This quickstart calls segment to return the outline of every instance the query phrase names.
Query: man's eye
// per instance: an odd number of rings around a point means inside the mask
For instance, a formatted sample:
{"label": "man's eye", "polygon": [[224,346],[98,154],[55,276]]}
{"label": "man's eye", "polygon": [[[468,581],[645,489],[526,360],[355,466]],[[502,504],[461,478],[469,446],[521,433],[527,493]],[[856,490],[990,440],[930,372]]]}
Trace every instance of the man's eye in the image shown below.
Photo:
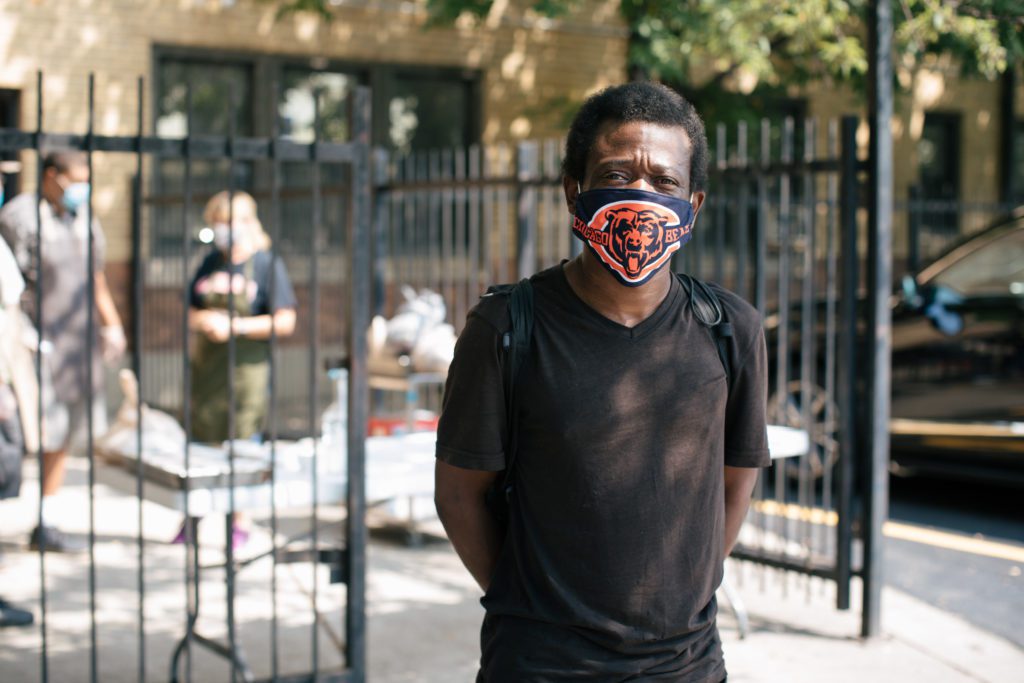
{"label": "man's eye", "polygon": [[664,185],[671,186],[675,187],[679,185],[678,181],[676,179],[669,177],[660,177],[656,179],[656,183],[660,185]]}
{"label": "man's eye", "polygon": [[618,171],[610,171],[604,174],[604,178],[608,180],[621,181],[627,181],[628,177],[625,173]]}

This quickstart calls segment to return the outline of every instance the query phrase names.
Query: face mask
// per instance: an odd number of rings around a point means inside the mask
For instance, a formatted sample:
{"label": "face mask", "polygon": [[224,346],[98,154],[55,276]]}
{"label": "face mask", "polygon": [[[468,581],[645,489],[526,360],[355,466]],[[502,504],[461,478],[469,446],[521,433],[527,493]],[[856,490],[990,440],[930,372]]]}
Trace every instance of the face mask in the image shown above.
{"label": "face mask", "polygon": [[597,189],[582,192],[577,196],[573,221],[573,234],[582,240],[605,267],[622,285],[634,287],[646,283],[669,262],[672,255],[691,238],[691,229],[694,216],[692,205],[689,201],[657,193],[633,189]]}
{"label": "face mask", "polygon": [[63,205],[70,213],[77,213],[81,207],[87,203],[90,195],[90,187],[89,183],[81,182],[69,184],[64,190],[62,200]]}
{"label": "face mask", "polygon": [[223,223],[218,223],[213,226],[213,243],[220,251],[227,251],[231,244],[230,225]]}
{"label": "face mask", "polygon": [[223,252],[227,252],[230,247],[247,249],[250,245],[250,243],[241,230],[234,230],[233,243],[231,236],[232,231],[229,225],[225,223],[218,223],[213,226],[213,242],[216,247]]}

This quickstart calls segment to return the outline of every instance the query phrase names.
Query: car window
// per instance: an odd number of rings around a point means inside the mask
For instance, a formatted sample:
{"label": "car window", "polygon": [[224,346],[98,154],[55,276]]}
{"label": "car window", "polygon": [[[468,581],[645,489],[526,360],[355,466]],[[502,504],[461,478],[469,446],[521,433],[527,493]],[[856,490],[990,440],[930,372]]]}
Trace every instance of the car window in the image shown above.
{"label": "car window", "polygon": [[955,262],[932,279],[930,283],[949,287],[964,295],[997,294],[1004,295],[1010,293],[1017,295],[1024,294],[1024,229],[1018,229],[992,241]]}

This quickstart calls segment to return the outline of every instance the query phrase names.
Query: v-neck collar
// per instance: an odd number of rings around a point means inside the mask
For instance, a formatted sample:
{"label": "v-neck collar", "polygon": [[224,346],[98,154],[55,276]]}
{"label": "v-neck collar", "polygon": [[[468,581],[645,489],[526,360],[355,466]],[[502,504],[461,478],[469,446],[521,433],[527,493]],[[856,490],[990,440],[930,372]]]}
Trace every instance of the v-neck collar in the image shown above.
{"label": "v-neck collar", "polygon": [[569,283],[564,271],[565,259],[556,268],[555,281],[571,310],[577,311],[585,318],[592,321],[612,333],[625,338],[634,339],[642,338],[652,330],[658,327],[668,313],[675,308],[678,298],[682,293],[682,288],[675,276],[671,277],[669,291],[651,314],[639,323],[631,327],[622,324],[612,320],[596,310],[580,298]]}

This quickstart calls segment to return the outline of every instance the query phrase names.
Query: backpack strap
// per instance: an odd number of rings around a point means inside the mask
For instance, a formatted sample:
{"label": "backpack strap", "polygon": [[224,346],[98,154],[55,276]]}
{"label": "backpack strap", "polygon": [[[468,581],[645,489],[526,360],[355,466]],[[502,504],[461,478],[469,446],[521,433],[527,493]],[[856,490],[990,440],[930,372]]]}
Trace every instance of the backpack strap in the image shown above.
{"label": "backpack strap", "polygon": [[708,331],[715,346],[726,375],[727,387],[731,387],[732,371],[729,350],[729,345],[733,337],[733,328],[716,294],[703,281],[682,273],[675,273],[688,296],[691,310],[694,316]]}
{"label": "backpack strap", "polygon": [[501,335],[501,347],[505,358],[503,383],[506,402],[507,422],[505,451],[506,455],[506,466],[497,488],[503,503],[507,503],[511,490],[512,473],[516,454],[517,431],[516,426],[517,409],[515,389],[519,372],[524,364],[531,344],[534,314],[532,285],[529,279],[525,278],[518,283],[492,286],[487,291],[485,295],[507,296],[510,328]]}

